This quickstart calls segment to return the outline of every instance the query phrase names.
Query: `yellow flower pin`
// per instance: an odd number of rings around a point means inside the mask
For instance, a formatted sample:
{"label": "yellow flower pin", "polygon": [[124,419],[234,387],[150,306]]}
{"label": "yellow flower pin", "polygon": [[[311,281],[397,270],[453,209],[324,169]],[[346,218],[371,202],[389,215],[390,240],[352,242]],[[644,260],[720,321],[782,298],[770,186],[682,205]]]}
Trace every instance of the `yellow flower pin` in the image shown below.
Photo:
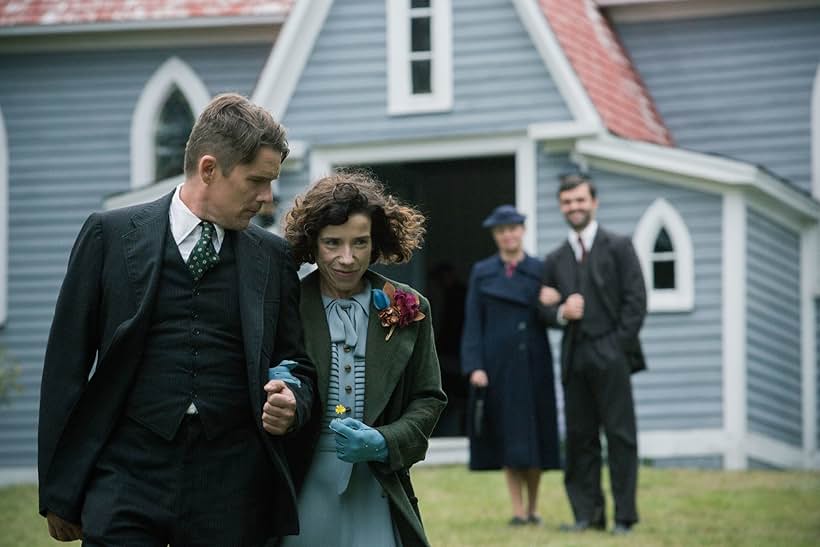
{"label": "yellow flower pin", "polygon": [[348,408],[341,404],[337,404],[335,408],[335,413],[338,415],[342,415],[348,412]]}

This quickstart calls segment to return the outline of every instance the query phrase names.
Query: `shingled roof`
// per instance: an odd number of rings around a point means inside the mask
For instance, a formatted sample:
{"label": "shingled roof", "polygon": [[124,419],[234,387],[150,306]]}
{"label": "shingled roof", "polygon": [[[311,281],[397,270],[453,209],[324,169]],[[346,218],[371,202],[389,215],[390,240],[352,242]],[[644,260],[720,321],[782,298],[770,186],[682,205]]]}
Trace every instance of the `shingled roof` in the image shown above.
{"label": "shingled roof", "polygon": [[7,0],[0,2],[0,26],[34,26],[147,21],[216,17],[285,16],[290,10],[293,0],[90,0]]}
{"label": "shingled roof", "polygon": [[606,127],[613,133],[624,138],[666,145],[672,145],[672,138],[656,108],[650,95],[614,31],[593,0],[538,0],[542,11],[568,59]]}

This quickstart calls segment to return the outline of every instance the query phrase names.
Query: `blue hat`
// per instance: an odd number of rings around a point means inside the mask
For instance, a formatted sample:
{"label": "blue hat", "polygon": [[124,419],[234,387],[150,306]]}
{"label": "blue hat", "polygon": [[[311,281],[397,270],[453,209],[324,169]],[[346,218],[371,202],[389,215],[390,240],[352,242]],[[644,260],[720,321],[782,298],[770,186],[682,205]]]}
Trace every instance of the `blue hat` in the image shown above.
{"label": "blue hat", "polygon": [[525,216],[517,211],[514,206],[507,204],[496,207],[488,217],[482,222],[482,227],[487,228],[491,228],[498,225],[520,224],[524,224]]}

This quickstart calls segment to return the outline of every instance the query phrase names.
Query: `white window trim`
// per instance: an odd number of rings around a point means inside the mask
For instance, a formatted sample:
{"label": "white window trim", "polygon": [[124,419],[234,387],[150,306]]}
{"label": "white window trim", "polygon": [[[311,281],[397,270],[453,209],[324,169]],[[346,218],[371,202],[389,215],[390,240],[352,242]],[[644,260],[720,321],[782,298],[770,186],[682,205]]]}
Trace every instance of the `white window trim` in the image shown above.
{"label": "white window trim", "polygon": [[175,85],[180,90],[190,106],[195,118],[201,113],[210,101],[211,96],[204,84],[189,65],[177,57],[171,57],[160,66],[146,84],[137,103],[132,119],[131,132],[131,187],[137,189],[154,183],[155,163],[155,137],[158,118],[163,106]]}
{"label": "white window trim", "polygon": [[[666,200],[659,198],[649,206],[640,220],[633,236],[633,243],[639,258],[647,287],[648,307],[649,312],[670,312],[691,311],[694,306],[694,261],[693,248],[689,231],[677,210]],[[673,246],[675,257],[675,280],[677,285],[675,289],[653,289],[653,274],[652,261],[654,245],[661,228],[665,228]]]}
{"label": "white window trim", "polygon": [[820,201],[820,63],[818,67],[814,80],[811,103],[811,146],[812,194],[815,199]]}
{"label": "white window trim", "polygon": [[8,244],[9,212],[8,201],[9,187],[8,143],[3,114],[0,108],[0,326],[5,325],[8,311]]}
{"label": "white window trim", "polygon": [[432,65],[431,76],[432,93],[423,95],[413,95],[410,67],[410,0],[385,0],[387,17],[387,69],[388,91],[388,114],[393,115],[450,111],[453,106],[452,15],[451,0],[432,0],[430,9],[432,18],[431,35]]}

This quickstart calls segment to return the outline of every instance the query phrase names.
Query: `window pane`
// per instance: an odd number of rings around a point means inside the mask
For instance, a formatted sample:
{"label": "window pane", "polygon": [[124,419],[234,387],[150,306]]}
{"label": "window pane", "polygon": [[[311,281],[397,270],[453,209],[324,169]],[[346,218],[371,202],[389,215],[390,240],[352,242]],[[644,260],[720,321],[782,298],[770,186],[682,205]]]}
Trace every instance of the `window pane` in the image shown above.
{"label": "window pane", "polygon": [[420,94],[431,93],[431,61],[427,60],[411,61],[412,73],[412,84],[413,94]]}
{"label": "window pane", "polygon": [[155,181],[182,174],[184,170],[184,153],[187,139],[194,124],[194,115],[184,96],[178,88],[174,88],[163,106],[160,114],[155,138],[156,162]]}
{"label": "window pane", "polygon": [[411,8],[419,8],[430,7],[430,0],[412,0],[411,3]]}
{"label": "window pane", "polygon": [[670,252],[674,251],[670,238],[666,230],[662,228],[659,233],[654,246],[654,252]]}
{"label": "window pane", "polygon": [[415,52],[422,51],[431,51],[430,21],[430,17],[423,17],[421,18],[415,18],[411,19],[411,51]]}
{"label": "window pane", "polygon": [[674,261],[653,261],[653,275],[654,289],[675,289],[675,282]]}

